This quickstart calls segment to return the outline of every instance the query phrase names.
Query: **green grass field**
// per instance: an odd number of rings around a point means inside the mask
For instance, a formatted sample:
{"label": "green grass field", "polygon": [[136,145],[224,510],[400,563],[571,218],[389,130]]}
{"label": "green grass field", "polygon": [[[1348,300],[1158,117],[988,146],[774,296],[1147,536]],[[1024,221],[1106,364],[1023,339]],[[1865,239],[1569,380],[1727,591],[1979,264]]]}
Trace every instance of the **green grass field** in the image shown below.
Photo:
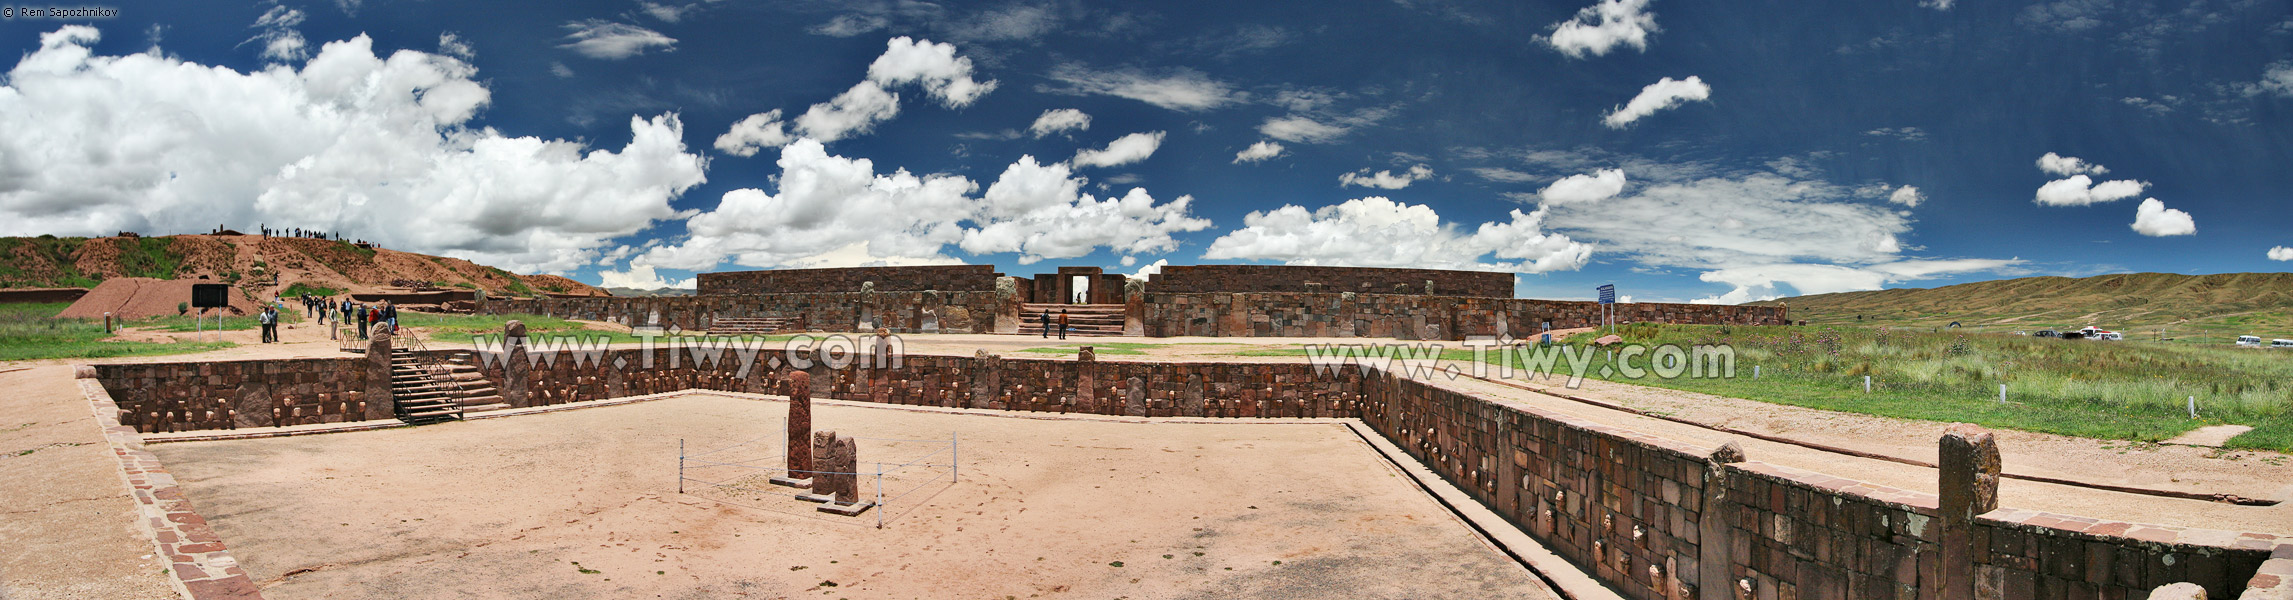
{"label": "green grass field", "polygon": [[500,336],[508,320],[521,320],[526,326],[528,336],[570,335],[575,336],[606,336],[614,343],[641,342],[641,338],[624,331],[591,330],[581,323],[560,318],[525,314],[495,315],[447,315],[406,311],[400,313],[400,327],[418,327],[428,330],[425,339],[432,342],[465,344],[480,336]]}
{"label": "green grass field", "polygon": [[0,304],[0,361],[70,358],[94,358],[192,353],[232,347],[231,342],[188,342],[162,343],[101,341],[110,336],[100,321],[54,318],[70,303],[39,303],[35,304]]}
{"label": "green grass field", "polygon": [[[2227,423],[2254,426],[2254,430],[2231,440],[2228,446],[2293,452],[2293,351],[2131,341],[2117,342],[2047,339],[2006,334],[1952,333],[1852,327],[1744,327],[1635,324],[1618,328],[1627,342],[1648,345],[1726,345],[1735,349],[1736,365],[1733,378],[1663,378],[1650,369],[1637,378],[1607,369],[1614,365],[1607,353],[1596,353],[1585,369],[1590,378],[1821,409],[1915,419],[1956,422],[2094,438],[2159,441],[2200,426]],[[1473,360],[1472,353],[1451,342],[1441,358],[1449,362]],[[1241,352],[1245,355],[1305,355],[1300,348],[1273,348]],[[1494,364],[1514,362],[1509,354],[1492,353],[1483,359]],[[2194,396],[2199,417],[2190,419],[2185,404]],[[1998,385],[2006,384],[2009,403],[1997,402]],[[1564,359],[1553,369],[1566,376],[1571,370]],[[1647,369],[1651,359],[1644,355],[1631,364]],[[1862,391],[1865,375],[1872,377],[1872,392]]]}
{"label": "green grass field", "polygon": [[1163,344],[1105,342],[1101,343],[1066,344],[1057,346],[1029,348],[1018,350],[1022,352],[1040,354],[1069,355],[1077,355],[1081,346],[1093,346],[1095,355],[1145,355],[1144,349],[1163,347]]}

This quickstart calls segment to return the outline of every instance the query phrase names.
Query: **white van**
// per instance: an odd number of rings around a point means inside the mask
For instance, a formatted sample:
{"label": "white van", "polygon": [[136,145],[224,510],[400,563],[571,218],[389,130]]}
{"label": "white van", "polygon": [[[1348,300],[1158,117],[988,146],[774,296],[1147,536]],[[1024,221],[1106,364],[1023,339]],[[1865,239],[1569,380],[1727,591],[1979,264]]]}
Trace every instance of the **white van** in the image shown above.
{"label": "white van", "polygon": [[2262,345],[2262,340],[2258,336],[2248,335],[2243,335],[2236,338],[2236,345],[2241,346],[2253,346],[2257,347]]}
{"label": "white van", "polygon": [[2273,339],[2271,345],[2272,348],[2285,349],[2293,349],[2293,340],[2285,339]]}

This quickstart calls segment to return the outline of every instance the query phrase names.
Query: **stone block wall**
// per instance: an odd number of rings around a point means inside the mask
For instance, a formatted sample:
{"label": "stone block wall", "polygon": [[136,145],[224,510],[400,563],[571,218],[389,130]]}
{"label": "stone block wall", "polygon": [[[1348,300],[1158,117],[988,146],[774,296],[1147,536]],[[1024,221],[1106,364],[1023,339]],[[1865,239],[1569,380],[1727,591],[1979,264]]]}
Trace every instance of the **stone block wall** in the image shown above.
{"label": "stone block wall", "polygon": [[[1176,294],[1147,292],[1143,319],[1147,336],[1284,337],[1386,337],[1410,340],[1459,340],[1478,335],[1511,335],[1525,339],[1538,333],[1548,321],[1555,329],[1598,326],[1602,308],[1598,303],[1523,299],[1381,294],[1218,293],[1202,294]],[[1642,322],[1705,324],[1784,325],[1786,309],[1773,307],[1651,303],[1612,304],[1612,318],[1619,323]]]}
{"label": "stone block wall", "polygon": [[[1515,276],[1509,272],[1273,265],[1210,265],[1180,266],[1172,265],[1149,277],[1148,291],[1159,293],[1278,292],[1301,293],[1319,292],[1336,293],[1344,292],[1509,298],[1513,296]],[[1432,290],[1426,288],[1427,280],[1432,282]]]}
{"label": "stone block wall", "polygon": [[1966,561],[1968,599],[2141,598],[2160,585],[2188,581],[2205,587],[2213,598],[2235,598],[2249,586],[2275,585],[2276,577],[2260,570],[2273,551],[2293,556],[2293,538],[2261,533],[2238,533],[2119,523],[2015,509],[1990,510],[1971,519],[1971,541],[1961,548],[1946,544],[1937,496],[1772,465],[1526,407],[1508,405],[1419,381],[1383,376],[1367,382],[1360,418],[1403,450],[1568,560],[1584,568],[1630,598],[1949,598],[1948,561]]}
{"label": "stone block wall", "polygon": [[[121,423],[143,433],[315,424],[366,420],[369,378],[365,357],[330,359],[255,360],[181,363],[95,364],[96,377],[119,405]],[[386,405],[380,414],[389,415]]]}
{"label": "stone block wall", "polygon": [[989,265],[938,265],[929,266],[829,268],[817,269],[791,269],[706,273],[698,273],[697,290],[700,295],[858,292],[863,290],[863,283],[872,282],[875,291],[993,291],[996,278],[1002,276]]}
{"label": "stone block wall", "polygon": [[[1321,377],[1307,364],[1158,363],[909,355],[895,368],[874,368],[865,358],[854,368],[832,369],[817,365],[809,369],[814,397],[895,404],[1062,413],[1151,416],[1240,417],[1356,417],[1364,385],[1358,371]],[[645,362],[645,350],[616,349],[585,356],[569,350],[525,361],[524,394],[504,393],[517,408],[693,389],[759,393],[781,393],[778,382],[792,368],[787,354],[777,348],[758,352],[743,375],[739,353],[726,349],[697,356],[688,351],[652,350],[652,363]],[[495,385],[509,392],[513,362],[481,357],[481,372]]]}
{"label": "stone block wall", "polygon": [[992,290],[984,292],[943,292],[939,291],[850,293],[780,294],[746,294],[640,298],[606,297],[515,299],[488,299],[477,309],[480,314],[527,314],[611,322],[633,327],[675,327],[687,331],[705,331],[716,319],[748,317],[801,317],[808,328],[830,331],[855,331],[864,322],[900,333],[935,332],[962,333],[992,333],[997,308],[1003,303]]}

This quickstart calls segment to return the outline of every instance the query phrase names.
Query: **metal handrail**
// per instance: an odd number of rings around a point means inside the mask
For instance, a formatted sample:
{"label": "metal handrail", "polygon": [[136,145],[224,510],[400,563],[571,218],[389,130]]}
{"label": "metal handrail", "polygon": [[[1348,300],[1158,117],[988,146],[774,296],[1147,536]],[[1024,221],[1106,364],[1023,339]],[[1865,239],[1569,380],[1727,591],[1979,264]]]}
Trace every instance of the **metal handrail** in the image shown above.
{"label": "metal handrail", "polygon": [[[450,369],[433,353],[426,346],[421,337],[409,334],[403,328],[394,333],[392,340],[395,347],[406,350],[407,355],[415,358],[415,369],[424,375],[427,381],[434,386],[450,386],[457,391],[461,391],[461,384],[450,377]],[[457,394],[452,397],[454,404],[454,414],[457,419],[462,416],[461,397]],[[403,346],[396,346],[400,340],[404,340]]]}

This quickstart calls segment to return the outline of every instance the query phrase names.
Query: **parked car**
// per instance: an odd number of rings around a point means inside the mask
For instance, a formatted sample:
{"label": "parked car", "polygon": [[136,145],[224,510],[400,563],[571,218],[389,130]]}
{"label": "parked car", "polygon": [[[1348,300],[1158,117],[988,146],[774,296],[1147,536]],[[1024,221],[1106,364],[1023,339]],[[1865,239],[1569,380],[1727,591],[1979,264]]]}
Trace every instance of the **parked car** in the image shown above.
{"label": "parked car", "polygon": [[2271,348],[2286,349],[2293,349],[2293,340],[2283,339],[2274,339],[2271,344]]}
{"label": "parked car", "polygon": [[2062,334],[2057,331],[2049,329],[2037,330],[2033,335],[2036,337],[2045,338],[2061,338]]}
{"label": "parked car", "polygon": [[2236,338],[2236,345],[2241,346],[2246,346],[2257,347],[2262,345],[2262,340],[2258,336],[2248,335],[2243,335]]}
{"label": "parked car", "polygon": [[2079,334],[2086,339],[2103,340],[2123,340],[2122,335],[2117,332],[2102,329],[2098,327],[2089,326],[2079,330]]}

